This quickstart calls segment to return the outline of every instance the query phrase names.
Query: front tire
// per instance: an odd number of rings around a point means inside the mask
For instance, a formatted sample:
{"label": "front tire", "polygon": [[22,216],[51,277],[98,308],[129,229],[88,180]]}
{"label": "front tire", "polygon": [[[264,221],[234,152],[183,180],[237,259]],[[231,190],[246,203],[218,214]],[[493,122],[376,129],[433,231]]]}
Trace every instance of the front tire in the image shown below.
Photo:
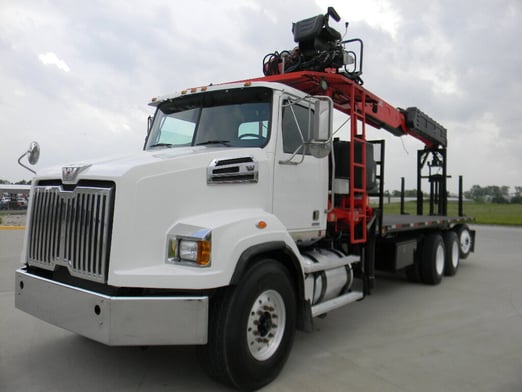
{"label": "front tire", "polygon": [[295,333],[296,311],[296,301],[295,292],[288,271],[281,263],[271,259],[260,260],[247,271],[238,286],[225,288],[212,299],[209,324],[208,344],[201,349],[207,370],[212,377],[242,390],[254,390],[260,388],[275,379],[285,364],[292,347]]}

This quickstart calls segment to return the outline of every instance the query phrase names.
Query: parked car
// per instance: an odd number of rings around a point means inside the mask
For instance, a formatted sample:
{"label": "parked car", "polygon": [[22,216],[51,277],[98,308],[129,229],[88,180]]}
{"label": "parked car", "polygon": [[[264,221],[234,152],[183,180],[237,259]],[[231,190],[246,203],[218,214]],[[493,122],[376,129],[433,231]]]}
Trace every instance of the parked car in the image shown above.
{"label": "parked car", "polygon": [[0,199],[0,209],[3,210],[7,210],[12,208],[11,199],[11,198],[5,196]]}
{"label": "parked car", "polygon": [[27,209],[28,204],[26,199],[24,198],[22,198],[18,197],[16,203],[16,208],[19,209]]}

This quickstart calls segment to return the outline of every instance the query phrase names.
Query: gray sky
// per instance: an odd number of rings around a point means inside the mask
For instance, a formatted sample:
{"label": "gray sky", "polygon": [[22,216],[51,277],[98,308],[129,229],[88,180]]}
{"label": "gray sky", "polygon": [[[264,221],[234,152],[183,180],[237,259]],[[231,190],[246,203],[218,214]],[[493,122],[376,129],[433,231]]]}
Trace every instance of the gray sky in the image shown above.
{"label": "gray sky", "polygon": [[[0,179],[15,181],[32,177],[15,162],[33,139],[43,147],[38,168],[104,156],[123,155],[140,150],[144,140],[147,116],[154,111],[146,105],[152,97],[195,86],[261,76],[261,61],[266,53],[294,48],[291,23],[326,11],[327,5],[333,5],[344,20],[351,23],[345,38],[358,37],[365,41],[363,85],[396,107],[417,106],[448,128],[450,189],[457,190],[457,175],[464,175],[465,190],[474,185],[522,185],[522,111],[520,107],[522,100],[522,2],[518,0],[418,0],[295,0],[175,1],[171,0],[131,1],[1,0],[0,5]],[[406,176],[407,188],[415,187],[416,150],[423,147],[416,139],[389,137],[385,131],[374,131],[369,136],[387,139],[386,189],[399,189],[401,176]],[[330,23],[343,33],[345,24]]]}

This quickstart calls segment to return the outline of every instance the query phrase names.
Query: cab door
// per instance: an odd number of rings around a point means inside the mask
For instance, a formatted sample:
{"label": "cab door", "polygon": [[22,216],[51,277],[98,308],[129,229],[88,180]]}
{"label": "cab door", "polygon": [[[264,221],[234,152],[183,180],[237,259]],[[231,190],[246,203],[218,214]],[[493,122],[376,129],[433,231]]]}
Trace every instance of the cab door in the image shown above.
{"label": "cab door", "polygon": [[318,236],[318,231],[325,230],[326,226],[326,214],[328,195],[328,157],[316,158],[311,155],[309,147],[304,142],[310,141],[313,133],[314,119],[314,106],[305,100],[297,100],[293,97],[282,97],[279,109],[279,128],[277,132],[277,138],[276,157],[274,165],[274,178],[273,211],[296,239],[311,239]]}

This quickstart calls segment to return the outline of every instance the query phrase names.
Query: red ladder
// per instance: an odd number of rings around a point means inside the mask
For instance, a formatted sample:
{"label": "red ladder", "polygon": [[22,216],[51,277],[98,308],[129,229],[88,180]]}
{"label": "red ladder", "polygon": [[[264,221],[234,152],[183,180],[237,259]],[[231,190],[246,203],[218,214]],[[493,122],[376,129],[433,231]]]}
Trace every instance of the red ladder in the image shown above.
{"label": "red ladder", "polygon": [[[352,82],[349,95],[350,105],[349,113],[350,117],[351,138],[350,149],[349,171],[350,175],[349,182],[349,203],[348,208],[351,219],[349,219],[350,235],[350,243],[354,244],[367,242],[367,202],[366,165],[367,161],[366,152],[366,93],[364,89]],[[356,180],[360,178],[360,182]]]}

